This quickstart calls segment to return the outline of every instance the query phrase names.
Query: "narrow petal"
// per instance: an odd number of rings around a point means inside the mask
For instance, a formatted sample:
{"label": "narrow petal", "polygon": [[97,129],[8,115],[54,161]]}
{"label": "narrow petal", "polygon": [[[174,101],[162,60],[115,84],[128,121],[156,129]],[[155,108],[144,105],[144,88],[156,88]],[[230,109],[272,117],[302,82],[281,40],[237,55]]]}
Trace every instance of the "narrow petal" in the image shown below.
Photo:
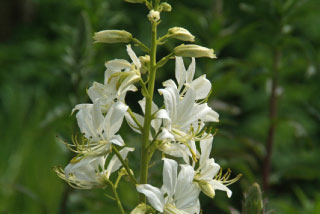
{"label": "narrow petal", "polygon": [[204,165],[209,158],[212,148],[212,145],[213,137],[212,134],[210,137],[202,140],[200,142],[201,155],[200,156],[200,167],[204,166]]}
{"label": "narrow petal", "polygon": [[177,171],[178,163],[175,161],[170,159],[164,158],[163,177],[163,184],[164,188],[170,197],[170,196],[174,195],[175,190],[177,182]]}
{"label": "narrow petal", "polygon": [[196,65],[194,56],[193,58],[192,56],[192,61],[188,68],[186,76],[186,83],[191,83],[194,77],[195,69]]}
{"label": "narrow petal", "polygon": [[186,79],[186,71],[182,57],[176,57],[175,72],[175,76],[178,83],[178,89],[180,92],[180,90],[184,84]]}
{"label": "narrow petal", "polygon": [[127,45],[127,50],[128,54],[133,62],[136,66],[139,70],[141,67],[141,63],[140,61],[134,52],[131,47],[131,45]]}

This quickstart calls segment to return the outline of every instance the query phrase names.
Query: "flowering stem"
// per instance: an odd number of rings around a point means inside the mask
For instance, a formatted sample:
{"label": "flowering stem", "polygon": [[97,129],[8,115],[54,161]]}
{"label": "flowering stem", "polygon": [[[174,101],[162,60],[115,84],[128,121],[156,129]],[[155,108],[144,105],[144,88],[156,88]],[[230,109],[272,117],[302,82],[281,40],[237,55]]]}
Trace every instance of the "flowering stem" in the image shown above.
{"label": "flowering stem", "polygon": [[111,186],[113,194],[114,194],[115,199],[117,203],[117,205],[119,209],[121,212],[121,214],[125,214],[125,212],[123,208],[119,197],[115,186],[110,180],[107,180],[108,184]]}
{"label": "flowering stem", "polygon": [[[152,38],[151,42],[150,61],[149,73],[148,92],[149,97],[146,97],[145,116],[144,124],[142,132],[142,137],[141,160],[140,184],[145,184],[147,183],[148,173],[148,166],[150,157],[149,156],[149,135],[151,126],[152,114],[151,110],[154,91],[156,72],[157,68],[156,67],[156,61],[157,39],[157,23],[152,23]],[[144,195],[140,193],[140,202],[146,202],[146,199]]]}

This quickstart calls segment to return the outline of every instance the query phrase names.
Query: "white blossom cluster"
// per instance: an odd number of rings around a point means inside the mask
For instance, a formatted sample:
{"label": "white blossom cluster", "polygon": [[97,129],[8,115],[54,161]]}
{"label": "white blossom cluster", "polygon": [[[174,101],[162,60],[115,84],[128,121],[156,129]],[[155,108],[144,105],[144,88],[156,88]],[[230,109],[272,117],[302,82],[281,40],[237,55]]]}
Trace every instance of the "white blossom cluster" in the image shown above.
{"label": "white blossom cluster", "polygon": [[[193,42],[195,38],[188,30],[180,27],[174,27],[169,29],[167,34],[157,39],[156,27],[160,22],[160,12],[171,12],[171,6],[165,2],[160,4],[160,0],[155,0],[155,5],[148,0],[124,0],[131,3],[145,3],[150,10],[148,18],[152,24],[153,34],[152,47],[149,48],[133,37],[131,33],[121,30],[106,30],[95,33],[94,38],[96,42],[107,43],[134,43],[142,49],[147,55],[138,57],[128,44],[127,52],[131,60],[117,59],[105,62],[106,69],[103,83],[94,82],[87,92],[92,103],[80,104],[76,105],[72,111],[76,116],[81,135],[73,137],[73,144],[66,143],[70,150],[77,154],[65,168],[59,167],[55,168],[57,175],[73,187],[82,189],[103,188],[111,186],[121,213],[125,213],[116,191],[122,176],[127,175],[140,194],[140,203],[130,214],[158,213],[171,214],[197,214],[201,213],[199,198],[200,191],[213,199],[216,190],[225,191],[230,198],[232,193],[228,186],[238,180],[239,176],[229,179],[231,173],[229,169],[224,175],[220,167],[210,155],[214,136],[205,126],[206,123],[219,121],[219,115],[206,103],[212,90],[212,85],[205,75],[195,78],[196,58],[201,57],[216,58],[212,49],[190,44],[176,46],[172,53],[157,62],[156,55],[156,46],[165,43],[167,39],[172,38],[184,41]],[[127,146],[119,132],[124,120],[134,132],[142,135],[142,145],[140,173],[140,184],[136,179],[127,159],[129,152],[133,152],[136,145]],[[161,67],[173,56],[175,57],[175,80],[170,79],[164,82],[158,92],[163,98],[163,104],[161,108],[152,102],[156,70]],[[155,151],[160,151],[163,155],[163,185],[160,189],[147,183],[149,163]],[[133,112],[126,102],[125,98],[128,91],[134,92],[140,91],[144,98],[138,102],[141,108],[140,113]],[[192,59],[190,64],[186,70],[182,56]],[[119,170],[117,182],[112,182],[111,174]],[[146,197],[150,205],[144,204]]]}

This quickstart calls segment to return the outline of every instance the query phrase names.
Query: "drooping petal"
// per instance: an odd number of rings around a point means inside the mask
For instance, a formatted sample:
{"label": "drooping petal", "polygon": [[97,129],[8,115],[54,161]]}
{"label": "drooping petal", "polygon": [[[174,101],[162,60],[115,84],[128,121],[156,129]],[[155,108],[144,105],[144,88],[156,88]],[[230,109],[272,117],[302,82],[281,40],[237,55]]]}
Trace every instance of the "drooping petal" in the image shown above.
{"label": "drooping petal", "polygon": [[139,184],[141,185],[137,185],[137,191],[143,194],[147,197],[148,201],[154,209],[155,208],[157,211],[162,212],[163,212],[164,206],[164,199],[163,197],[160,189],[148,184]]}
{"label": "drooping petal", "polygon": [[232,196],[232,192],[228,187],[224,185],[220,182],[215,180],[213,180],[209,181],[209,182],[213,189],[217,190],[226,191],[228,197],[230,198]]}

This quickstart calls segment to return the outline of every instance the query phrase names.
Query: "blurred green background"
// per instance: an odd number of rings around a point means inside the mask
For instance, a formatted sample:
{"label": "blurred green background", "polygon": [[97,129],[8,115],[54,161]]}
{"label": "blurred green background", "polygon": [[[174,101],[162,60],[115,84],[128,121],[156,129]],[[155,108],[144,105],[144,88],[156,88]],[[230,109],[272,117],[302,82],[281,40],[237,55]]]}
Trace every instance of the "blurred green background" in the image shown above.
{"label": "blurred green background", "polygon": [[[223,214],[240,211],[245,192],[253,182],[263,183],[264,178],[268,177],[269,185],[263,192],[266,209],[269,213],[290,214],[320,214],[320,98],[320,66],[320,0],[178,0],[168,2],[174,7],[172,13],[162,13],[163,21],[160,26],[160,33],[164,34],[169,27],[179,26],[189,29],[196,37],[196,42],[201,45],[214,48],[217,55],[217,60],[197,59],[197,75],[206,74],[215,89],[209,103],[220,115],[220,124],[211,124],[219,130],[214,140],[213,157],[224,168],[231,168],[234,176],[239,173],[244,174],[240,181],[232,185],[233,195],[229,200],[224,192],[217,192],[214,201],[201,195],[201,202],[204,214],[213,213]],[[105,29],[124,29],[132,32],[134,36],[147,43],[150,34],[146,8],[140,5],[126,3],[120,0],[5,0],[0,2],[0,132],[1,136],[0,163],[0,214],[75,213],[118,213],[113,202],[103,195],[110,190],[72,190],[53,173],[52,167],[56,165],[66,165],[72,156],[58,139],[70,140],[71,135],[79,132],[74,116],[69,115],[74,104],[87,102],[86,90],[94,81],[103,82],[104,61],[116,58],[127,58],[124,44],[104,45],[91,43],[93,32]],[[126,210],[130,210],[137,204],[137,196],[132,186],[123,181],[119,196],[125,201]],[[174,77],[174,61],[159,71],[158,88],[162,81]],[[139,137],[124,127],[122,131],[128,145],[137,147],[139,153]],[[151,169],[151,183],[160,187],[161,163]],[[165,56],[179,41],[173,41],[160,48],[159,56]],[[270,176],[263,176],[267,153],[271,158]],[[137,170],[139,159],[131,154],[130,165]],[[131,94],[128,103],[135,105],[141,95]],[[273,142],[272,154],[267,151],[267,142]],[[143,54],[136,49],[137,54]]]}

